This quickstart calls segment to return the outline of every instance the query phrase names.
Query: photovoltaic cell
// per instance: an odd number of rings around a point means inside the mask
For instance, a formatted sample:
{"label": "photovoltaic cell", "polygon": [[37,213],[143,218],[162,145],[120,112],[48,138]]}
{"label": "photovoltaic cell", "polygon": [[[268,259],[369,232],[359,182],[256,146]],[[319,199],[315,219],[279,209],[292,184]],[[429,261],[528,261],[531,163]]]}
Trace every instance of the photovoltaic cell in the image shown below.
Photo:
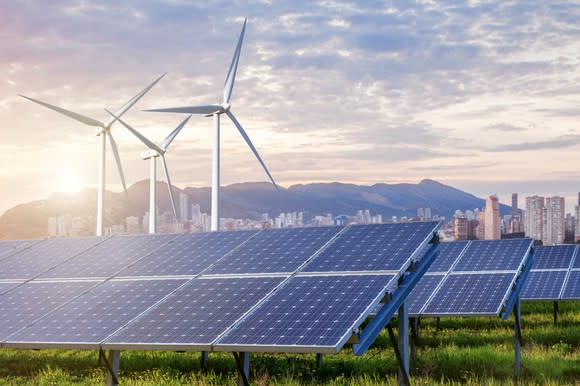
{"label": "photovoltaic cell", "polygon": [[412,223],[360,225],[352,226],[343,233],[320,254],[311,261],[302,271],[309,272],[395,270],[399,271],[425,240],[430,240],[438,226],[438,222],[418,222]]}
{"label": "photovoltaic cell", "polygon": [[346,275],[344,276],[297,276],[292,278],[242,322],[218,341],[216,346],[225,345],[248,346],[329,346],[338,349],[350,336],[352,332],[350,328],[358,321],[365,310],[372,306],[377,297],[383,296],[382,290],[393,277],[386,275]]}
{"label": "photovoltaic cell", "polygon": [[33,245],[27,249],[22,249],[6,258],[1,261],[0,279],[31,279],[72,257],[104,241],[106,238],[94,237],[89,237],[85,238],[49,239]]}
{"label": "photovoltaic cell", "polygon": [[67,278],[90,277],[110,277],[118,271],[179,236],[175,234],[156,234],[154,235],[118,236],[113,237],[67,261],[41,275],[41,278]]}
{"label": "photovoltaic cell", "polygon": [[462,314],[467,315],[471,314],[476,315],[497,314],[501,311],[502,302],[506,294],[510,290],[510,285],[514,277],[514,274],[472,274],[456,275],[450,274],[424,310],[422,315],[431,315],[435,316],[449,314],[453,315]]}
{"label": "photovoltaic cell", "polygon": [[293,272],[343,228],[341,227],[322,227],[318,228],[270,229],[263,231],[210,268],[206,273],[211,274],[265,273],[286,272]]}
{"label": "photovoltaic cell", "polygon": [[44,317],[35,323],[10,337],[6,342],[21,343],[48,342],[66,344],[97,344],[121,327],[185,282],[185,280],[111,280],[101,284],[90,291],[73,300],[54,312]]}
{"label": "photovoltaic cell", "polygon": [[457,259],[468,243],[467,241],[459,241],[455,242],[439,243],[439,255],[432,264],[427,272],[446,272],[450,269],[452,265]]}
{"label": "photovoltaic cell", "polygon": [[5,293],[21,284],[22,283],[14,282],[9,282],[7,283],[0,283],[0,296]]}
{"label": "photovoltaic cell", "polygon": [[564,290],[562,297],[563,300],[580,300],[580,271],[572,270],[569,276],[568,281]]}
{"label": "photovoltaic cell", "polygon": [[408,311],[410,315],[418,315],[421,310],[431,296],[434,292],[437,287],[445,277],[444,275],[424,275],[419,282],[414,288],[409,295],[405,301],[408,307]]}
{"label": "photovoltaic cell", "polygon": [[576,247],[575,245],[555,245],[553,246],[536,247],[534,253],[534,261],[533,270],[550,269],[568,269]]}
{"label": "photovoltaic cell", "polygon": [[24,248],[36,242],[38,242],[41,240],[7,240],[3,241],[0,241],[0,259],[21,248]]}
{"label": "photovoltaic cell", "polygon": [[574,269],[580,269],[580,250],[578,254],[575,258],[573,266]]}
{"label": "photovoltaic cell", "polygon": [[10,335],[65,303],[98,283],[93,281],[71,282],[36,282],[32,281],[18,286],[0,296],[0,340],[4,340]]}
{"label": "photovoltaic cell", "polygon": [[234,232],[221,232],[193,233],[185,234],[173,242],[140,260],[135,264],[121,271],[117,276],[149,276],[172,275],[196,275],[205,269],[251,237],[258,233],[257,231],[238,231]]}
{"label": "photovoltaic cell", "polygon": [[[558,300],[560,295],[565,278],[567,274],[567,270],[557,271],[536,271],[532,270],[529,274],[519,297],[523,300]],[[535,260],[534,267],[536,262]]]}
{"label": "photovoltaic cell", "polygon": [[107,340],[107,343],[142,344],[209,344],[256,304],[276,286],[282,282],[283,278],[272,278],[195,279],[179,289],[176,293]]}
{"label": "photovoltaic cell", "polygon": [[481,271],[508,270],[518,270],[528,251],[533,243],[533,239],[508,239],[506,240],[477,240],[471,242],[453,270],[456,271]]}

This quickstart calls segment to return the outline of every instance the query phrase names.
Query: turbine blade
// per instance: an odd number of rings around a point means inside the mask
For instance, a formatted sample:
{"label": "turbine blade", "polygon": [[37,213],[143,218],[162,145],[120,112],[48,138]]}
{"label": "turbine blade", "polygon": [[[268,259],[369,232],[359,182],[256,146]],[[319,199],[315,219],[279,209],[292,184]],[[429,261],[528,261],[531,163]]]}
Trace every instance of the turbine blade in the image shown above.
{"label": "turbine blade", "polygon": [[[132,98],[116,112],[115,116],[121,117],[125,113],[135,104],[156,84],[167,74],[164,73],[156,79],[151,83],[144,89]],[[110,127],[117,119],[113,118],[107,123],[107,127]]]}
{"label": "turbine blade", "polygon": [[114,119],[119,121],[126,128],[142,142],[151,149],[161,153],[164,151],[156,145],[136,130],[126,123],[126,122],[116,115],[112,113],[112,112],[105,108],[105,111],[109,113]]}
{"label": "turbine blade", "polygon": [[155,109],[149,109],[143,111],[152,112],[166,112],[177,113],[198,114],[207,115],[215,113],[224,108],[220,105],[200,105],[196,106],[190,106],[178,107]]}
{"label": "turbine blade", "polygon": [[90,126],[99,127],[104,127],[103,123],[99,121],[83,115],[52,105],[20,94],[20,96],[31,101],[46,107],[50,109],[58,112],[73,119]]}
{"label": "turbine blade", "polygon": [[241,125],[233,115],[229,109],[226,113],[232,121],[237,128],[244,139],[262,166],[264,170],[275,187],[279,192],[279,188],[267,168],[250,139]]}
{"label": "turbine blade", "polygon": [[160,156],[165,176],[167,182],[170,199],[173,211],[176,219],[179,221],[178,215],[177,214],[171,182],[164,154],[160,153]]}
{"label": "turbine blade", "polygon": [[166,151],[168,147],[179,133],[186,124],[191,117],[191,113],[176,129],[167,136],[163,143],[162,148],[165,152]]}
{"label": "turbine blade", "polygon": [[231,63],[229,67],[228,71],[224,85],[224,90],[223,99],[224,103],[229,103],[231,98],[232,93],[234,84],[241,51],[247,21],[247,17],[244,21],[243,25],[238,41]]}
{"label": "turbine blade", "polygon": [[109,138],[111,146],[119,173],[124,190],[127,201],[129,201],[128,195],[128,191],[127,190],[124,176],[119,155],[117,145],[112,135],[110,130],[106,130],[107,134]]}

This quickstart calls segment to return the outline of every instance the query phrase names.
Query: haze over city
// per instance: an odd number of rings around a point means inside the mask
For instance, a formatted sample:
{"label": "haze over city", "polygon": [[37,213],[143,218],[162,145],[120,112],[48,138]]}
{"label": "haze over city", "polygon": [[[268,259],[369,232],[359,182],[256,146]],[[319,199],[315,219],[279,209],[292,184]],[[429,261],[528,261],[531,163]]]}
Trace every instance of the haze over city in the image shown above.
{"label": "haze over city", "polygon": [[[569,210],[576,203],[580,134],[577,126],[580,71],[578,49],[580,5],[563,2],[539,2],[471,1],[461,6],[450,2],[370,2],[355,4],[327,1],[306,4],[257,2],[196,4],[184,2],[102,2],[66,1],[54,4],[38,1],[3,1],[0,5],[0,73],[0,118],[2,134],[0,158],[1,212],[18,203],[44,198],[54,191],[73,191],[97,185],[97,140],[92,129],[19,97],[20,92],[101,120],[108,119],[103,107],[115,110],[162,73],[169,72],[123,119],[159,143],[184,118],[180,115],[145,113],[142,109],[219,102],[225,75],[244,16],[249,20],[233,100],[234,108],[276,181],[284,187],[297,183],[341,181],[360,184],[414,182],[428,177],[484,197],[496,192],[502,202],[508,203],[510,192],[520,192],[520,207],[526,195],[565,195]],[[211,185],[211,122],[207,118],[193,117],[167,155],[173,183],[179,187]],[[222,184],[267,179],[231,123],[224,120],[222,134]],[[120,125],[113,126],[128,184],[148,177],[148,164],[140,159],[144,146]],[[107,190],[122,190],[112,156],[107,159]]]}

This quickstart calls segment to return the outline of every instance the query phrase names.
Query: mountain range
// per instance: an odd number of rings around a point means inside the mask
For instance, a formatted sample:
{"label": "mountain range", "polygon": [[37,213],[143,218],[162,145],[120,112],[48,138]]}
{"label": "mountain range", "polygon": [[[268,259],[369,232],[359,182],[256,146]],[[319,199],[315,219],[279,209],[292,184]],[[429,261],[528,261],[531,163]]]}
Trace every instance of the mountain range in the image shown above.
{"label": "mountain range", "polygon": [[[407,183],[397,184],[378,183],[370,186],[341,183],[321,183],[299,184],[277,190],[270,184],[265,182],[242,183],[223,186],[221,190],[221,217],[259,219],[263,212],[275,217],[282,213],[297,211],[304,212],[305,219],[329,213],[335,216],[340,214],[353,215],[359,210],[369,209],[372,215],[381,214],[385,220],[395,216],[415,216],[419,207],[428,207],[432,209],[432,213],[451,218],[456,209],[464,210],[484,207],[484,200],[471,194],[433,180],[425,179],[416,184]],[[93,216],[96,208],[96,189],[86,189],[76,194],[55,193],[46,199],[18,205],[6,211],[0,218],[0,239],[37,238],[47,236],[48,217],[57,217],[67,213],[76,216]],[[105,200],[106,214],[106,223],[111,224],[121,223],[128,216],[143,216],[148,209],[149,193],[149,180],[142,180],[129,187],[129,202],[123,193],[106,192]],[[203,212],[210,212],[210,195],[211,191],[210,187],[180,189],[174,186],[175,201],[179,211],[179,198],[181,193],[188,194],[191,203],[199,203]],[[171,206],[166,184],[162,182],[157,182],[157,205],[160,212],[171,211]],[[502,205],[502,212],[507,212],[508,207]]]}

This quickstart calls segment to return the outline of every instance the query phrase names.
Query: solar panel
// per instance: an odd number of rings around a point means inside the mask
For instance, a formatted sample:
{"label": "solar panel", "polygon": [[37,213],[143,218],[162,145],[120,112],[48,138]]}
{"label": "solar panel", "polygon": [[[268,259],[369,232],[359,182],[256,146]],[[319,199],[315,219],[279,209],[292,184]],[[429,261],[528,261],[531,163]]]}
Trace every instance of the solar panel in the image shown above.
{"label": "solar panel", "polygon": [[153,235],[115,236],[63,263],[40,276],[42,278],[67,278],[90,277],[109,277],[123,268],[167,243],[179,236],[175,234],[157,234]]}
{"label": "solar panel", "polygon": [[0,295],[1,295],[15,287],[21,284],[21,282],[7,282],[5,283],[0,283]]}
{"label": "solar panel", "polygon": [[465,251],[453,271],[477,271],[518,270],[528,252],[531,247],[530,239],[507,239],[505,240],[482,240],[472,241]]}
{"label": "solar panel", "polygon": [[302,271],[307,272],[324,272],[394,270],[398,271],[408,262],[410,257],[417,258],[429,239],[428,234],[433,234],[438,227],[438,222],[422,222],[418,223],[380,224],[351,226],[321,253],[310,262]]}
{"label": "solar panel", "polygon": [[[55,343],[72,347],[93,347],[128,322],[146,310],[185,282],[185,280],[111,280],[101,284],[39,320],[35,323],[13,335],[5,343],[14,346],[34,345],[40,342],[45,343]],[[59,286],[65,286],[68,282],[62,282]]]}
{"label": "solar panel", "polygon": [[449,275],[445,281],[423,311],[421,315],[428,316],[442,316],[447,314],[454,315],[497,315],[501,310],[502,303],[511,287],[514,275],[510,273],[502,274],[477,274]]}
{"label": "solar panel", "polygon": [[303,351],[308,352],[310,347],[317,347],[319,352],[321,347],[326,347],[328,351],[336,352],[347,341],[362,321],[361,316],[366,311],[371,311],[384,294],[384,289],[393,277],[389,275],[341,275],[339,276],[297,276],[292,278],[239,324],[218,341],[214,348],[221,350],[243,351],[246,346],[260,347],[263,351]]}
{"label": "solar panel", "polygon": [[521,300],[555,300],[559,299],[565,277],[567,276],[567,270],[557,271],[536,271],[532,270],[529,275],[520,296]]}
{"label": "solar panel", "polygon": [[550,269],[568,269],[575,252],[576,246],[574,245],[553,245],[555,246],[535,247],[533,270]]}
{"label": "solar panel", "polygon": [[437,287],[442,281],[445,277],[445,275],[433,275],[427,274],[423,276],[418,285],[416,285],[407,298],[406,303],[408,307],[408,313],[411,315],[418,315],[425,304],[432,295]]}
{"label": "solar panel", "polygon": [[580,269],[580,256],[577,256],[580,255],[580,253],[577,253],[579,254],[574,258],[573,267],[575,269]]}
{"label": "solar panel", "polygon": [[88,237],[86,238],[50,239],[34,244],[30,248],[22,249],[6,258],[1,261],[0,279],[31,279],[72,257],[106,240],[105,238],[95,237]]}
{"label": "solar panel", "polygon": [[150,276],[173,275],[196,275],[205,269],[251,237],[258,233],[257,231],[238,231],[233,232],[189,233],[182,236],[166,246],[140,260],[136,263],[120,272],[117,276]]}
{"label": "solar panel", "polygon": [[569,275],[568,280],[564,289],[562,296],[562,300],[580,300],[580,271],[572,270]]}
{"label": "solar panel", "polygon": [[340,231],[343,227],[322,227],[318,228],[272,229],[263,231],[210,268],[205,274],[224,274],[293,272]]}
{"label": "solar panel", "polygon": [[138,346],[158,345],[208,345],[220,335],[237,320],[254,306],[268,293],[284,279],[279,277],[261,278],[195,279],[183,286],[170,297],[109,338],[104,345],[120,344],[125,347],[131,344]]}
{"label": "solar panel", "polygon": [[0,339],[4,340],[11,334],[21,329],[30,323],[43,316],[65,303],[97,283],[93,281],[74,281],[60,283],[50,282],[41,282],[33,281],[18,286],[0,296]]}
{"label": "solar panel", "polygon": [[432,264],[427,272],[447,272],[463,251],[468,244],[468,241],[459,241],[455,242],[440,243],[439,247],[439,255]]}
{"label": "solar panel", "polygon": [[34,243],[34,242],[38,242],[41,240],[4,240],[0,242],[0,259],[19,249],[20,248],[24,248]]}

